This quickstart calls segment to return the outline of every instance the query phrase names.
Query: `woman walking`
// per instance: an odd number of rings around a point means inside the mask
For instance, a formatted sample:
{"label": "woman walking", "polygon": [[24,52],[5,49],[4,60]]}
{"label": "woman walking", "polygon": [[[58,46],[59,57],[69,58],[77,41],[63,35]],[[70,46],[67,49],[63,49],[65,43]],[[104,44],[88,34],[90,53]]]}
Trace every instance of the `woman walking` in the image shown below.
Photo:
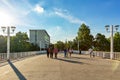
{"label": "woman walking", "polygon": [[71,54],[73,53],[73,51],[70,47],[69,52],[71,58]]}

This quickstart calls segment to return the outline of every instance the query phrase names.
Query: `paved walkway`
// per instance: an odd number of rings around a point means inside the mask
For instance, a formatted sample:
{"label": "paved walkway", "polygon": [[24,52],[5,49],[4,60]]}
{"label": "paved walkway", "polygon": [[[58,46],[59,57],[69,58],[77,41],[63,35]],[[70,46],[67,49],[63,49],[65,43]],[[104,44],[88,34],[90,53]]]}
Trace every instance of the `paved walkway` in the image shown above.
{"label": "paved walkway", "polygon": [[87,55],[81,55],[73,54],[71,58],[65,58],[64,59],[63,54],[59,54],[58,59],[51,59],[46,57],[46,55],[40,55],[28,58],[13,63],[8,61],[9,65],[7,65],[0,67],[0,80],[120,80],[120,61],[110,60],[103,59],[97,58],[89,58],[89,56]]}

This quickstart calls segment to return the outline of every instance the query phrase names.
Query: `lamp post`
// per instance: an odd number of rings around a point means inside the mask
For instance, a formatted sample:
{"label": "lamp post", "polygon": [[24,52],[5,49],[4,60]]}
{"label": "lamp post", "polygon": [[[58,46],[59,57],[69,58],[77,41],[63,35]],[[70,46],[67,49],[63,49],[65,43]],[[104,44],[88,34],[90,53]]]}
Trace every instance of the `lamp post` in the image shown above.
{"label": "lamp post", "polygon": [[[7,37],[7,60],[11,59],[10,58],[10,34],[12,34],[15,30],[16,27],[12,26],[11,27],[9,26],[5,27],[1,27],[4,34],[6,31]],[[12,32],[9,31],[12,30]]]}
{"label": "lamp post", "polygon": [[[113,58],[114,47],[112,46],[114,46],[113,41],[114,43],[113,39],[113,35],[114,31],[117,31],[119,26],[120,25],[114,25],[116,26],[110,25],[112,26],[106,25],[105,27],[107,32],[110,32],[111,39],[110,52],[110,59],[114,59]],[[109,31],[109,29],[110,29],[110,30]]]}

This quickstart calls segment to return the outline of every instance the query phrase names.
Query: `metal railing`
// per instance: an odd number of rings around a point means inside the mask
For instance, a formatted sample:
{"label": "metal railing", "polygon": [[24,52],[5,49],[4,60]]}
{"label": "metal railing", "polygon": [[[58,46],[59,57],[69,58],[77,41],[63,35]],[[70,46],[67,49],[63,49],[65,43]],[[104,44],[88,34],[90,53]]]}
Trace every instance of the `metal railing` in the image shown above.
{"label": "metal railing", "polygon": [[[26,57],[33,56],[46,53],[46,51],[34,51],[32,52],[20,52],[14,53],[10,53],[10,60],[13,60],[22,58]],[[3,62],[7,60],[7,53],[0,53],[0,62]]]}
{"label": "metal railing", "polygon": [[[106,59],[110,59],[110,52],[97,51],[94,51],[95,55],[96,56],[101,57]],[[113,59],[116,60],[120,60],[120,52],[113,52]]]}
{"label": "metal railing", "polygon": [[110,59],[110,52],[97,51],[92,52],[96,55],[95,56],[103,58]]}
{"label": "metal railing", "polygon": [[[106,59],[110,59],[110,52],[98,51],[93,51],[93,52],[96,57],[100,57]],[[113,52],[113,59],[116,60],[120,60],[120,52]],[[81,51],[81,54],[88,54],[89,56],[89,51]],[[75,53],[76,53],[80,52],[77,50],[72,51]]]}
{"label": "metal railing", "polygon": [[114,59],[116,60],[120,60],[120,52],[114,52]]}
{"label": "metal railing", "polygon": [[[42,54],[47,52],[45,51],[35,51],[33,52],[22,52],[14,53],[10,53],[10,59],[13,60],[22,58],[32,56]],[[98,51],[93,51],[93,53],[94,53],[96,57],[102,57],[100,58],[110,59],[110,52]],[[7,53],[0,53],[0,62],[3,62],[7,60]],[[114,52],[113,55],[114,53],[113,59],[116,60],[120,60],[120,52]],[[89,55],[89,52],[87,51],[81,51],[82,54],[85,54]],[[77,53],[78,53],[77,49],[75,52],[75,50],[72,52]]]}

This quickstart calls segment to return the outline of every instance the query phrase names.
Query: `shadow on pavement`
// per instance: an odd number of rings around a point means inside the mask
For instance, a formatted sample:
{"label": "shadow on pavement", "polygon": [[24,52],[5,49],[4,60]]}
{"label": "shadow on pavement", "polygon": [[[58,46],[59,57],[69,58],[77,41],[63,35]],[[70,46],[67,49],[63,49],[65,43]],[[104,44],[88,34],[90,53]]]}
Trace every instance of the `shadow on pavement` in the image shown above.
{"label": "shadow on pavement", "polygon": [[21,73],[12,63],[9,59],[8,62],[9,64],[16,74],[18,76],[19,80],[27,80]]}
{"label": "shadow on pavement", "polygon": [[76,61],[65,59],[57,58],[57,60],[59,60],[67,62],[79,64],[84,64],[82,62]]}
{"label": "shadow on pavement", "polygon": [[70,58],[81,59],[90,59],[90,58],[78,57],[72,57]]}

